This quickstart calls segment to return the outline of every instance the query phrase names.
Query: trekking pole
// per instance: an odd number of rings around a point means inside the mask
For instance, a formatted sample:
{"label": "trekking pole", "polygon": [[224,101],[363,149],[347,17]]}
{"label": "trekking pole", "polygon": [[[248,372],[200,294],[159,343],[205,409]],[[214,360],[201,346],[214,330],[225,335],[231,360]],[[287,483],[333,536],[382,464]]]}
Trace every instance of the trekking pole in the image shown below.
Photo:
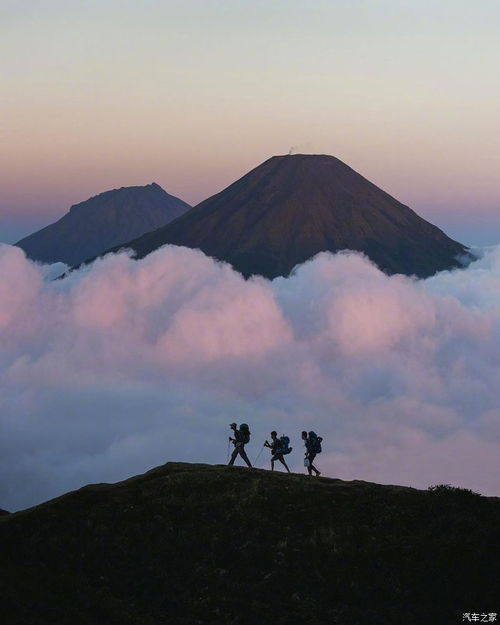
{"label": "trekking pole", "polygon": [[264,450],[265,444],[263,444],[261,449],[258,454],[253,464],[256,465],[257,461],[259,458],[263,450]]}
{"label": "trekking pole", "polygon": [[227,455],[227,462],[229,462],[230,452],[230,446],[231,442],[229,438],[228,440]]}

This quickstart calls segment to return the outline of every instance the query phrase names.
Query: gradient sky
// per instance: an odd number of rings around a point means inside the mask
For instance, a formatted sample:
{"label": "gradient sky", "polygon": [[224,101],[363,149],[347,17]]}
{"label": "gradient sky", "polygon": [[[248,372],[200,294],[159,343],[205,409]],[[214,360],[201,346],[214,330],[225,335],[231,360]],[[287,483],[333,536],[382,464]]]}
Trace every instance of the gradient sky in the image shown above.
{"label": "gradient sky", "polygon": [[466,244],[500,243],[500,41],[500,3],[496,0],[308,0],[98,0],[0,0],[0,66],[4,90],[0,102],[0,241],[11,242],[60,217],[70,205],[109,188],[155,182],[193,204],[218,191],[270,156],[290,151],[333,154]]}

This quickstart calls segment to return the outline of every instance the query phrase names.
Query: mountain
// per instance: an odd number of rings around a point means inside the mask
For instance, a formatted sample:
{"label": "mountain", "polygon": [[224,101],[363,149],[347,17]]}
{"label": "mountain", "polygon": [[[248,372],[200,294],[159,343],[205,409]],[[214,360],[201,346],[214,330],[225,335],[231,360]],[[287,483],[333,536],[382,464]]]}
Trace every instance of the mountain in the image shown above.
{"label": "mountain", "polygon": [[16,245],[22,248],[31,259],[49,263],[60,261],[70,265],[76,265],[90,257],[100,255],[108,249],[164,225],[183,214],[190,208],[188,204],[164,191],[157,183],[144,186],[126,187],[107,191],[71,207],[69,212],[56,222],[20,240]]}
{"label": "mountain", "polygon": [[219,193],[207,199],[173,222],[126,244],[140,258],[166,243],[200,249],[208,255],[228,262],[246,277],[257,273],[269,278],[288,275],[294,267],[322,251],[357,250],[363,252],[384,271],[425,277],[445,269],[461,266],[459,259],[468,253],[465,247],[449,238],[440,230],[420,217],[413,211],[380,189],[335,157],[324,155],[289,155],[272,157]]}
{"label": "mountain", "polygon": [[103,484],[88,486],[28,510],[0,517],[0,595],[2,599],[2,622],[8,625],[160,625],[314,625],[414,625],[462,622],[462,612],[497,612],[498,581],[500,574],[500,500],[443,485],[428,491],[356,481],[347,481],[233,467],[170,463],[115,485]]}

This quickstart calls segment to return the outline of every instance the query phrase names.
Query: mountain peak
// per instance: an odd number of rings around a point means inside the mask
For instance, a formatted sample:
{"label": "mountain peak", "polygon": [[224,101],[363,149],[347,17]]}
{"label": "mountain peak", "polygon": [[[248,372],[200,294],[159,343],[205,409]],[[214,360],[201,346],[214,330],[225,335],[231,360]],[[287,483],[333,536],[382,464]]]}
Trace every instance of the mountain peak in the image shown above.
{"label": "mountain peak", "polygon": [[71,206],[69,212],[56,222],[21,240],[16,244],[23,249],[30,258],[48,263],[61,262],[71,265],[76,265],[91,257],[104,253],[107,249],[165,225],[187,211],[191,207],[178,198],[170,195],[154,182],[148,185],[123,187],[106,191]]}
{"label": "mountain peak", "polygon": [[259,274],[269,278],[289,275],[293,268],[322,251],[335,252],[346,249],[363,252],[384,271],[425,277],[441,270],[461,266],[458,258],[466,254],[466,248],[448,237],[441,231],[337,158],[326,154],[294,154],[273,156],[215,195],[202,202],[174,222],[127,244],[140,258],[166,243],[201,249],[208,255],[230,263],[245,276]]}
{"label": "mountain peak", "polygon": [[332,155],[325,154],[323,153],[319,154],[293,153],[294,154],[289,154],[275,155],[270,158],[273,159],[278,159],[299,160],[303,159],[306,160],[310,160],[331,159],[339,161],[340,159]]}

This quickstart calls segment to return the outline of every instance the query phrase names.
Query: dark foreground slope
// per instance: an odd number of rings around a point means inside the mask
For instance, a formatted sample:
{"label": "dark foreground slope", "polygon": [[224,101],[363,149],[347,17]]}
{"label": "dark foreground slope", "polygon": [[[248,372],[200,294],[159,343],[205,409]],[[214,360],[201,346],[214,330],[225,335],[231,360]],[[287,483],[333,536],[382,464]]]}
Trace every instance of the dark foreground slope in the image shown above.
{"label": "dark foreground slope", "polygon": [[145,186],[125,187],[107,191],[71,207],[69,212],[56,222],[20,240],[16,245],[22,248],[31,259],[47,263],[62,262],[71,265],[76,265],[88,258],[101,254],[111,247],[122,244],[149,231],[154,230],[177,218],[190,208],[188,204],[164,191],[159,185],[153,183]]}
{"label": "dark foreground slope", "polygon": [[462,622],[462,611],[498,612],[499,546],[500,501],[461,491],[424,492],[406,488],[283,474],[237,468],[171,463],[116,485],[92,485],[32,509],[0,518],[2,623],[6,625],[98,625],[156,625],[161,623],[177,625],[289,625],[376,624],[413,625]]}
{"label": "dark foreground slope", "polygon": [[164,244],[171,244],[200,249],[208,255],[228,262],[246,277],[256,273],[269,278],[288,275],[293,268],[323,251],[357,250],[364,253],[384,271],[425,277],[442,270],[460,266],[458,259],[466,255],[466,248],[448,237],[439,229],[425,220],[335,157],[326,155],[299,155],[272,157],[216,195],[204,201],[170,224],[125,244],[136,252],[137,257],[143,257]]}

